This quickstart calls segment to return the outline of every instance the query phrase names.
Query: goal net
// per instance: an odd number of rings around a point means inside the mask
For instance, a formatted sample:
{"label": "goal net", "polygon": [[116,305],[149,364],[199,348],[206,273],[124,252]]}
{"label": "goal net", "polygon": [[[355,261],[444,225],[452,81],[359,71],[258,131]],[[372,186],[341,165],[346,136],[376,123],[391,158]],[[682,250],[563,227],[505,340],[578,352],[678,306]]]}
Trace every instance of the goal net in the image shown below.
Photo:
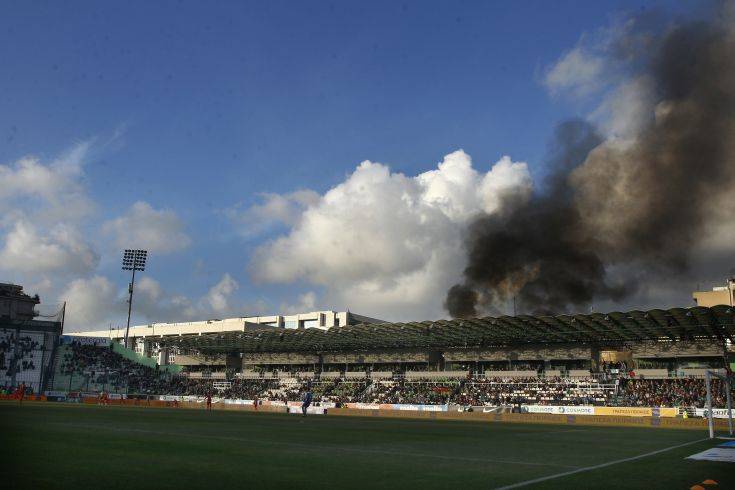
{"label": "goal net", "polygon": [[[728,421],[728,431],[730,436],[733,436],[733,428],[732,391],[735,386],[735,381],[732,373],[728,372],[724,374],[712,371],[706,371],[706,403],[705,407],[708,421],[709,438],[715,438],[715,425],[714,421],[715,417],[722,418],[723,414]],[[713,409],[713,400],[720,402],[724,402],[725,408],[724,413],[716,408]]]}

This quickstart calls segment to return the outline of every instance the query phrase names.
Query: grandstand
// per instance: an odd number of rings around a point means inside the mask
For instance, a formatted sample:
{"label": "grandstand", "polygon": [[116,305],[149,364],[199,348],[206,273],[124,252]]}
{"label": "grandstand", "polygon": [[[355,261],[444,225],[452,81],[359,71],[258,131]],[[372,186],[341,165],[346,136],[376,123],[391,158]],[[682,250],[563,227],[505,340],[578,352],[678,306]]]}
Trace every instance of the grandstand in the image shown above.
{"label": "grandstand", "polygon": [[[177,370],[175,366],[160,367],[150,359],[145,358],[119,344],[111,342],[107,339],[62,336],[54,358],[52,374],[48,384],[49,391],[60,392],[114,393],[116,394],[165,392],[170,391],[173,384],[170,379]],[[155,388],[165,384],[165,388]]]}
{"label": "grandstand", "polygon": [[717,306],[585,315],[503,317],[404,323],[363,324],[319,330],[263,330],[210,334],[161,336],[155,340],[163,348],[176,352],[176,362],[186,367],[188,372],[205,372],[222,377],[227,369],[244,373],[284,371],[289,372],[319,372],[322,376],[335,371],[346,377],[363,376],[410,375],[414,371],[423,371],[425,377],[462,377],[482,375],[488,377],[559,377],[584,378],[615,365],[649,378],[685,376],[702,376],[707,369],[725,369],[734,332],[733,308],[726,306]]}
{"label": "grandstand", "polygon": [[[170,351],[180,365],[157,366],[153,359],[142,357],[109,339],[96,337],[65,337],[56,358],[52,387],[57,392],[112,392],[128,396],[201,397],[213,391],[221,399],[284,405],[298,402],[308,387],[319,407],[362,406],[372,407],[403,406],[472,409],[503,406],[516,411],[532,411],[542,406],[625,407],[672,407],[693,414],[705,404],[704,372],[729,370],[729,351],[733,335],[733,313],[730,306],[546,317],[527,316],[434,321],[430,322],[364,324],[320,329],[247,329],[243,331],[159,336],[154,340],[159,348]],[[716,386],[715,407],[725,407],[724,387]]]}
{"label": "grandstand", "polygon": [[24,293],[21,286],[2,283],[0,287],[0,388],[6,392],[24,383],[28,393],[38,393],[42,391],[49,376],[56,343],[62,328],[63,309],[50,315],[39,315],[37,307],[41,300],[36,296],[32,297]]}

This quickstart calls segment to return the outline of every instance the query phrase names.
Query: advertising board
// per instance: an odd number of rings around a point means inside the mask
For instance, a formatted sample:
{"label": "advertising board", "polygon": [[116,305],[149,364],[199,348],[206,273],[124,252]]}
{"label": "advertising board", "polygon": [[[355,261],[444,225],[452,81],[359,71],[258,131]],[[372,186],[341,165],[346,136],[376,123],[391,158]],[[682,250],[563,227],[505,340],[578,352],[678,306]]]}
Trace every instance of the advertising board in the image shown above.
{"label": "advertising board", "polygon": [[522,411],[528,413],[543,413],[569,415],[595,415],[595,406],[556,406],[534,405],[522,406]]}

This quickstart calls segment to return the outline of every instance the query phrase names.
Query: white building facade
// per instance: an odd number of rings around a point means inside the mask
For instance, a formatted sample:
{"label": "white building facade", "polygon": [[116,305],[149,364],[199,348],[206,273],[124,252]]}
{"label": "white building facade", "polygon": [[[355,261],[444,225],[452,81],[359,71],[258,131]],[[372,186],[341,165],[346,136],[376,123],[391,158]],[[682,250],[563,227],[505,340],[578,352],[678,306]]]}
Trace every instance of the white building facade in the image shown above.
{"label": "white building facade", "polygon": [[[156,339],[169,336],[194,335],[243,331],[258,328],[273,328],[296,329],[316,328],[326,330],[330,328],[363,323],[383,323],[382,320],[355,314],[348,311],[337,312],[328,310],[287,315],[277,315],[204,320],[200,321],[165,323],[154,323],[143,325],[131,326],[129,332],[129,340],[137,352],[148,357],[158,356],[161,364],[167,363],[167,359],[161,359],[161,355],[156,346]],[[97,337],[108,338],[113,341],[123,342],[125,337],[125,326],[103,330],[97,330],[66,333],[72,336]]]}

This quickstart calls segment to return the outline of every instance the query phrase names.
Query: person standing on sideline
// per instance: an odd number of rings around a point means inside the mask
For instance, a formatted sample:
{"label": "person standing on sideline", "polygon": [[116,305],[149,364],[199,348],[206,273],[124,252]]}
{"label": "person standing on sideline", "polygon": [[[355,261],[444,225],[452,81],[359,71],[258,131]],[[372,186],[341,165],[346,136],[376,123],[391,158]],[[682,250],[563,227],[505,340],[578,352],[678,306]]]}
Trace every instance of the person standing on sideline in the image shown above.
{"label": "person standing on sideline", "polygon": [[310,383],[305,394],[304,395],[302,406],[302,417],[306,417],[308,407],[310,406],[313,398],[313,394],[312,393]]}
{"label": "person standing on sideline", "polygon": [[19,404],[23,405],[22,404],[23,400],[24,400],[26,388],[24,382],[21,382],[19,387],[17,391],[17,395],[19,400]]}

